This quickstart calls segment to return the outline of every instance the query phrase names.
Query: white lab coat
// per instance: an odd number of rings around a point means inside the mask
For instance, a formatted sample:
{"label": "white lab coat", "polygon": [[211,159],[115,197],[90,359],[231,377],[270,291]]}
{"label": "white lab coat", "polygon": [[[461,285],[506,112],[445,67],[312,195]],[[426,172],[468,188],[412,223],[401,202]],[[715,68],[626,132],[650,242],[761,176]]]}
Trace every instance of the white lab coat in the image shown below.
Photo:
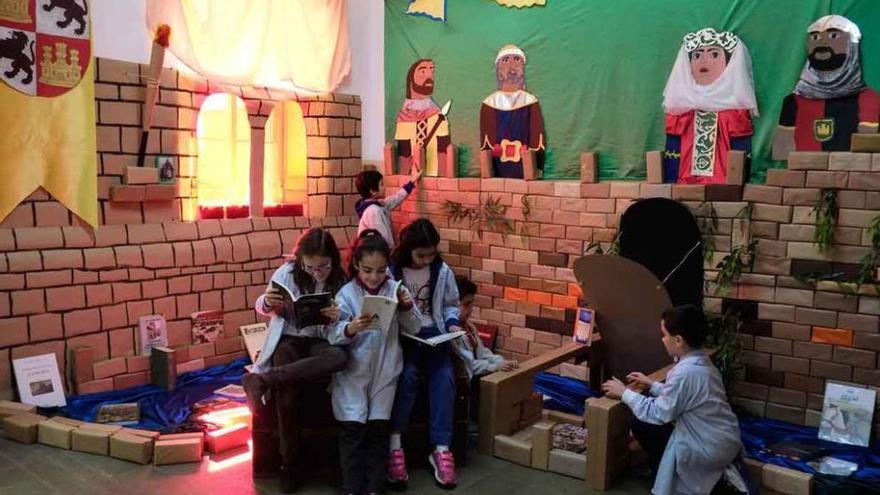
{"label": "white lab coat", "polygon": [[[408,196],[414,187],[413,182],[407,182],[401,189],[394,194],[385,198],[380,201],[372,200],[360,200],[356,206],[356,209],[360,216],[358,228],[358,236],[366,229],[376,229],[386,241],[391,249],[395,247],[390,216],[390,212],[401,204]],[[368,205],[361,211],[362,205]]]}
{"label": "white lab coat", "polygon": [[[365,423],[369,420],[386,420],[390,418],[398,379],[403,367],[403,356],[399,340],[399,331],[415,334],[419,331],[421,320],[420,311],[414,306],[410,311],[399,311],[387,333],[373,330],[361,332],[350,339],[344,335],[345,327],[355,317],[360,315],[363,297],[368,294],[356,279],[349,282],[337,293],[336,301],[340,309],[340,320],[329,328],[327,339],[332,345],[349,344],[349,359],[345,368],[333,375],[331,386],[333,412],[337,420]],[[393,281],[389,278],[380,288],[378,295],[393,297]]]}
{"label": "white lab coat", "polygon": [[455,340],[457,354],[463,359],[470,378],[495,372],[505,361],[504,357],[494,353],[484,346],[476,328],[472,323],[468,322],[466,330],[474,334],[477,345],[475,349],[471,349],[471,342],[469,338],[465,336]]}
{"label": "white lab coat", "polygon": [[[308,337],[327,338],[328,326],[320,325],[312,326],[301,329],[297,328],[293,323],[276,314],[265,305],[265,294],[260,294],[255,303],[255,308],[258,313],[271,318],[267,326],[268,330],[265,342],[254,366],[254,371],[258,373],[266,372],[271,365],[271,358],[283,334]],[[300,297],[302,292],[295,282],[291,263],[285,263],[274,272],[268,285],[271,289],[271,282],[275,281],[288,289],[295,299]],[[322,292],[324,288],[316,285],[316,292]]]}
{"label": "white lab coat", "polygon": [[722,475],[725,469],[737,456],[742,448],[738,421],[726,400],[726,394],[719,371],[702,350],[696,350],[684,355],[668,374],[665,384],[657,382],[651,387],[650,394],[654,397],[648,397],[628,389],[623,394],[622,401],[630,407],[635,417],[644,422],[658,425],[673,422],[675,426],[663,455],[652,491],[654,495],[702,495],[709,494]]}

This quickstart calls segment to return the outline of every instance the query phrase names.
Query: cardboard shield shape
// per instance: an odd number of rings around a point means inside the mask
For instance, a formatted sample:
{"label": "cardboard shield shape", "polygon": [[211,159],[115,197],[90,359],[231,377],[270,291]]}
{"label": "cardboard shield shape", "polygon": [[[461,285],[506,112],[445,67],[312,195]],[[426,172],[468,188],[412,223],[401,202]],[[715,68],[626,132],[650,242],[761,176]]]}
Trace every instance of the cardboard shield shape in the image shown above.
{"label": "cardboard shield shape", "polygon": [[672,306],[670,298],[662,283],[646,268],[635,261],[610,255],[588,255],[575,260],[574,272],[588,307],[596,311],[596,330],[601,334],[605,353],[606,366],[612,375],[624,381],[629,372],[638,371],[649,373],[668,365],[672,362],[661,342],[660,323],[662,312]]}

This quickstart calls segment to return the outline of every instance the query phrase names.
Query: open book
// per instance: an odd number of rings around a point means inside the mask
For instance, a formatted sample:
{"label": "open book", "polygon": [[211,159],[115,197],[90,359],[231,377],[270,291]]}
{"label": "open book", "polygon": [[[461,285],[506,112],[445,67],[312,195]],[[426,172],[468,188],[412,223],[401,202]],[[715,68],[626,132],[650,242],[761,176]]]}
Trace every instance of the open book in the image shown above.
{"label": "open book", "polygon": [[297,298],[284,286],[272,280],[272,286],[278,290],[282,295],[284,299],[285,310],[282,316],[300,329],[316,325],[326,325],[330,323],[330,319],[324,316],[320,311],[324,308],[332,306],[333,302],[332,294],[328,292],[313,294],[304,294]]}
{"label": "open book", "polygon": [[446,333],[425,339],[408,333],[402,333],[403,336],[427,345],[434,347],[440,344],[461,337],[467,333],[464,331],[458,331],[454,332]]}
{"label": "open book", "polygon": [[361,315],[371,315],[373,319],[370,326],[364,330],[379,330],[384,332],[388,331],[395,316],[398,304],[397,293],[401,283],[400,281],[391,282],[393,290],[393,297],[389,297],[377,295],[364,295],[361,311]]}

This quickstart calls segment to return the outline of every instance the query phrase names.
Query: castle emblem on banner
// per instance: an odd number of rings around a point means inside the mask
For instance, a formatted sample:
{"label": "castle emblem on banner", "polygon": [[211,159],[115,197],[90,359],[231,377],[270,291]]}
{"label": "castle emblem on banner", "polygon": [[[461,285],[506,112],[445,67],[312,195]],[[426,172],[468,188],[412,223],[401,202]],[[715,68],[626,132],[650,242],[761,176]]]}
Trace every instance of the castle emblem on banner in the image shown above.
{"label": "castle emblem on banner", "polygon": [[0,79],[13,88],[28,95],[49,97],[58,96],[77,86],[86,70],[91,59],[90,24],[88,13],[88,0],[0,0]]}

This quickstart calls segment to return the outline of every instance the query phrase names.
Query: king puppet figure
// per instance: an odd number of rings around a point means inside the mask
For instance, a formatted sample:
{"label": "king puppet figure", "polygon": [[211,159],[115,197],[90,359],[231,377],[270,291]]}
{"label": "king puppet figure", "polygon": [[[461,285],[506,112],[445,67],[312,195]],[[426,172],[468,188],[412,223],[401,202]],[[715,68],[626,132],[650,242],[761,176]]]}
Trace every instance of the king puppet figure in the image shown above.
{"label": "king puppet figure", "polygon": [[525,90],[525,72],[526,58],[524,52],[515,45],[504,45],[495,58],[496,75],[498,89],[483,100],[480,111],[480,134],[481,150],[491,150],[493,175],[497,177],[524,178],[523,157],[528,150],[535,151],[535,163],[536,173],[540,176],[543,170],[545,145],[543,116],[537,98]]}
{"label": "king puppet figure", "polygon": [[663,168],[664,182],[700,184],[725,183],[727,178],[729,149],[742,150],[748,156],[751,150],[752,118],[758,115],[749,54],[744,42],[731,32],[718,32],[712,28],[705,28],[685,36],[664,91],[663,107],[665,112],[666,146],[663,156]]}
{"label": "king puppet figure", "polygon": [[846,18],[838,15],[829,15],[821,18],[808,27],[807,50],[808,58],[802,70],[800,79],[792,93],[785,98],[773,144],[773,159],[786,160],[789,151],[849,151],[853,133],[877,133],[880,116],[880,99],[875,91],[865,86],[863,80],[859,49],[861,33],[857,25]]}

